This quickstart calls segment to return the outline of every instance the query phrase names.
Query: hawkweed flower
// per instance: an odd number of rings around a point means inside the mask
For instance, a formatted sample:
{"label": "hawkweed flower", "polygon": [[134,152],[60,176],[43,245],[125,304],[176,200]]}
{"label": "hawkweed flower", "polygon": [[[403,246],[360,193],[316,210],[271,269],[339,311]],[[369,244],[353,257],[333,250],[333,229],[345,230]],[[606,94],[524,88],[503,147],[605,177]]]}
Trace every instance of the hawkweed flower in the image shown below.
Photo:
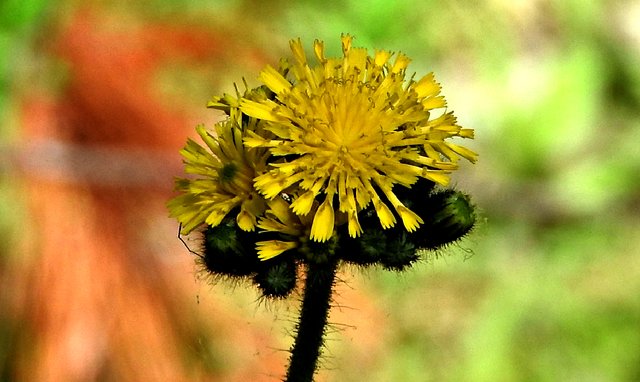
{"label": "hawkweed flower", "polygon": [[342,35],[342,58],[325,58],[323,42],[316,40],[313,46],[317,65],[309,64],[300,39],[290,41],[295,62],[283,64],[285,71],[268,66],[260,73],[260,79],[276,98],[259,100],[241,99],[239,108],[244,114],[264,121],[264,129],[273,135],[266,137],[249,130],[244,139],[246,147],[268,149],[272,157],[266,172],[255,177],[255,186],[266,199],[275,199],[292,188],[298,190],[290,206],[294,213],[302,217],[314,211],[309,237],[323,243],[333,236],[336,222],[344,215],[350,237],[358,237],[363,231],[357,214],[372,203],[382,228],[395,226],[396,218],[387,204],[391,204],[407,231],[413,232],[424,222],[423,218],[403,204],[393,191],[394,185],[411,186],[421,177],[442,185],[448,185],[450,172],[456,169],[459,157],[475,162],[476,153],[446,140],[454,137],[473,138],[473,130],[459,127],[453,114],[446,111],[434,119],[432,111],[446,107],[445,98],[440,95],[440,86],[430,73],[416,81],[405,74],[410,59],[403,54],[381,50],[370,56],[365,48],[352,48],[352,36]]}
{"label": "hawkweed flower", "polygon": [[266,205],[265,201],[253,186],[254,178],[266,169],[267,150],[247,150],[242,142],[247,131],[259,131],[258,121],[252,118],[244,122],[241,114],[237,108],[230,107],[228,111],[231,115],[228,119],[215,125],[215,135],[202,126],[195,127],[197,132],[206,145],[206,149],[190,138],[186,145],[180,152],[184,159],[186,173],[195,175],[195,178],[181,178],[176,181],[176,190],[182,193],[167,204],[171,215],[181,223],[181,233],[186,234],[203,224],[214,227],[221,223],[225,216],[235,209],[238,211],[236,218],[238,227],[246,231],[255,231],[258,217],[265,211]]}
{"label": "hawkweed flower", "polygon": [[342,35],[342,58],[325,58],[323,42],[315,41],[313,45],[315,63],[308,62],[300,39],[290,41],[294,61],[281,60],[278,67],[267,66],[259,75],[263,85],[240,94],[215,96],[207,106],[227,113],[227,118],[210,131],[201,126],[195,128],[205,147],[190,139],[181,152],[189,178],[178,178],[175,188],[181,193],[168,203],[170,214],[181,223],[181,234],[187,234],[202,225],[204,255],[200,259],[206,271],[218,277],[251,280],[265,298],[277,299],[289,296],[299,280],[304,279],[304,294],[285,381],[312,381],[322,351],[334,284],[340,263],[350,263],[362,267],[379,266],[388,271],[403,272],[419,261],[423,251],[438,251],[468,234],[476,222],[475,208],[469,196],[447,186],[461,158],[475,163],[478,154],[451,141],[456,138],[474,138],[473,130],[459,126],[454,113],[446,109],[446,102],[432,72],[418,79],[407,75],[409,57],[380,49],[371,56],[366,49],[352,47],[352,36]]}

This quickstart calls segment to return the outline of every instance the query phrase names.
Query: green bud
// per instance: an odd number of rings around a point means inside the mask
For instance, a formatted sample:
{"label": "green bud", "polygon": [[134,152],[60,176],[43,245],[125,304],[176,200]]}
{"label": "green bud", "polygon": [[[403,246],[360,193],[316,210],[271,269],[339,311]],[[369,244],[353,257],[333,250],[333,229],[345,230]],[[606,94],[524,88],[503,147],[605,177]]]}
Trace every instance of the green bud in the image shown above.
{"label": "green bud", "polygon": [[416,246],[411,242],[409,236],[402,227],[395,227],[388,230],[377,229],[365,230],[361,236],[357,238],[346,237],[341,243],[341,253],[344,261],[363,266],[369,266],[377,264],[382,265],[386,270],[403,271],[412,266],[419,258],[416,250]]}
{"label": "green bud", "polygon": [[244,277],[255,273],[259,262],[255,250],[255,233],[245,232],[238,228],[234,218],[225,218],[222,223],[214,227],[208,226],[204,232],[204,253],[203,264],[210,273],[234,277]]}
{"label": "green bud", "polygon": [[412,239],[419,248],[436,249],[448,244],[455,242],[465,236],[474,226],[477,218],[474,207],[469,196],[456,190],[449,189],[431,194],[421,210],[415,212],[422,216],[425,222],[417,231],[412,234]]}
{"label": "green bud", "polygon": [[[419,260],[415,245],[410,241],[407,232],[396,230],[397,234],[390,238],[386,245],[386,251],[382,252],[380,262],[385,269],[400,272],[404,271],[412,266],[415,262]],[[389,233],[394,233],[393,231]]]}
{"label": "green bud", "polygon": [[279,256],[275,259],[265,261],[260,264],[260,269],[254,277],[254,282],[262,292],[265,297],[274,298],[286,298],[292,291],[296,284],[296,262],[291,258],[281,259],[285,256]]}

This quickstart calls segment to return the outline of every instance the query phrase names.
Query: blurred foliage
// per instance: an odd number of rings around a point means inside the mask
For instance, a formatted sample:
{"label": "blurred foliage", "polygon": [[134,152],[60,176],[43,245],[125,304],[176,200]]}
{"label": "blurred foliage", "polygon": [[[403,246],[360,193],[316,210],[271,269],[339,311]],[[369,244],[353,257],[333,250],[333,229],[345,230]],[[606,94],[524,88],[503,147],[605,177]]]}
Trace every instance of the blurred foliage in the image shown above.
{"label": "blurred foliage", "polygon": [[[640,224],[640,65],[640,29],[632,16],[640,14],[640,7],[634,1],[541,1],[521,2],[427,1],[393,2],[384,0],[331,2],[320,1],[270,2],[229,0],[212,2],[155,0],[148,3],[108,2],[112,7],[125,7],[138,17],[179,20],[212,28],[232,28],[231,42],[243,43],[237,50],[259,47],[275,57],[287,54],[287,40],[300,36],[309,49],[314,38],[324,39],[329,53],[338,54],[340,32],[356,35],[356,45],[405,51],[414,61],[413,69],[420,73],[433,70],[443,85],[443,92],[463,125],[477,129],[473,149],[481,154],[479,165],[464,167],[456,179],[484,211],[485,222],[459,247],[455,247],[402,278],[386,272],[371,272],[359,287],[365,288],[386,313],[385,331],[379,334],[386,350],[373,367],[363,370],[350,356],[349,342],[333,342],[332,370],[326,373],[329,380],[352,381],[640,381],[640,239],[637,234]],[[26,50],[46,2],[10,0],[0,4],[0,52],[21,52]],[[7,121],[12,76],[19,70],[15,55],[0,55],[0,118]],[[211,76],[202,67],[183,72],[178,64],[176,71],[158,74],[171,87],[183,82],[193,94],[216,94],[220,89],[198,89],[198,76]],[[220,84],[230,84],[245,75],[250,81],[257,73],[230,68],[221,72]],[[13,221],[3,206],[0,223]],[[475,255],[463,262],[470,250]],[[176,73],[188,76],[185,83]]]}
{"label": "blurred foliage", "polygon": [[[10,180],[8,173],[10,169],[6,162],[6,156],[7,141],[12,140],[17,134],[16,100],[11,97],[15,84],[12,80],[20,75],[22,66],[29,55],[29,44],[45,10],[46,0],[26,1],[7,0],[0,3],[0,291],[6,288],[5,280],[12,247],[16,244],[23,215],[20,191]],[[9,381],[10,379],[17,334],[17,323],[7,316],[5,309],[0,309],[0,381]],[[0,293],[0,306],[5,305],[4,296]]]}
{"label": "blurred foliage", "polygon": [[4,122],[0,124],[0,138],[5,138],[8,128],[9,109],[11,100],[10,96],[13,84],[12,80],[19,76],[23,66],[28,66],[27,59],[29,55],[29,47],[34,35],[43,19],[45,9],[47,4],[47,0],[33,0],[27,1],[7,0],[0,3],[0,53],[0,98],[0,120]]}

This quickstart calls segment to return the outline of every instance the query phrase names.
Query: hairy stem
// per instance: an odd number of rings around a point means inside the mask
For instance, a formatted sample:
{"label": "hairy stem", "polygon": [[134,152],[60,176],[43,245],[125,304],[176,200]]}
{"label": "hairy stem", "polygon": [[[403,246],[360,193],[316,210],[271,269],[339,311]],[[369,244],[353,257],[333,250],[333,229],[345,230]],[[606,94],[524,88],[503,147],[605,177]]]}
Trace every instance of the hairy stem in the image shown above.
{"label": "hairy stem", "polygon": [[337,267],[337,261],[330,261],[320,264],[308,264],[304,294],[299,321],[297,325],[297,335],[291,352],[290,363],[285,382],[311,382],[315,373],[319,356],[323,345],[332,293]]}

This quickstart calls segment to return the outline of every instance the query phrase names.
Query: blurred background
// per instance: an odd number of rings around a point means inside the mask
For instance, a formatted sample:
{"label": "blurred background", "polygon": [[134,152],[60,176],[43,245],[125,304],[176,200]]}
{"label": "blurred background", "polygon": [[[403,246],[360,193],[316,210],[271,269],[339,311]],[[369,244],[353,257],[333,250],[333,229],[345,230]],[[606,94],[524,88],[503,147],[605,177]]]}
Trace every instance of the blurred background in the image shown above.
{"label": "blurred background", "polygon": [[298,300],[266,304],[251,287],[211,281],[197,272],[193,256],[178,242],[176,222],[168,218],[164,203],[172,196],[173,178],[183,170],[178,152],[199,122],[212,125],[221,117],[204,107],[211,96],[233,91],[233,82],[255,84],[259,69],[289,54],[288,39],[301,37],[309,49],[314,38],[324,39],[330,55],[339,54],[341,32],[355,35],[355,46],[402,51],[414,59],[410,70],[421,75],[433,70],[462,126],[476,129],[476,141],[464,143],[481,154],[477,165],[463,164],[453,183],[473,196],[482,216],[473,234],[401,275],[375,270],[343,269],[320,381],[640,381],[640,2],[628,0],[434,1],[302,1],[212,0],[87,1],[3,0],[0,4],[0,381],[278,381],[284,374]]}

